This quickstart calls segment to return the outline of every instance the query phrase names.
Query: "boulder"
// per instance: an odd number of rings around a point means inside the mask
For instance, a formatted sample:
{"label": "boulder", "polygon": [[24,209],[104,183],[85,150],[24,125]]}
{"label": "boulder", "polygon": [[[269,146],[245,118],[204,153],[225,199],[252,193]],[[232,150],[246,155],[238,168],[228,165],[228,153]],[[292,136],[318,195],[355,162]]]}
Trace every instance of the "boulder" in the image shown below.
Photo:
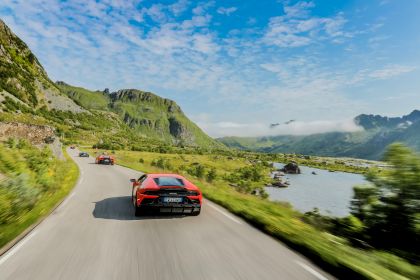
{"label": "boulder", "polygon": [[283,172],[287,174],[300,174],[301,172],[301,171],[297,163],[295,162],[290,162],[284,166],[281,170]]}
{"label": "boulder", "polygon": [[289,184],[281,181],[275,181],[271,183],[272,188],[273,187],[277,187],[282,188],[288,187]]}

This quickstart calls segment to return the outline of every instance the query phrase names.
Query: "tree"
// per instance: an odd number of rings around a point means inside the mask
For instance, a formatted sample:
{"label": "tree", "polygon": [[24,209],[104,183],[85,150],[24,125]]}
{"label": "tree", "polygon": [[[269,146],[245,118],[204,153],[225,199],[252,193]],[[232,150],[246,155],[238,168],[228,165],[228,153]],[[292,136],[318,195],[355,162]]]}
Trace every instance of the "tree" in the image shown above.
{"label": "tree", "polygon": [[211,183],[212,182],[216,179],[217,175],[216,169],[215,168],[211,168],[207,173],[206,178],[207,181]]}
{"label": "tree", "polygon": [[351,213],[356,217],[362,220],[364,220],[372,207],[373,203],[377,200],[377,188],[374,186],[368,185],[366,186],[357,186],[353,188],[354,192],[354,196],[351,202]]}
{"label": "tree", "polygon": [[384,157],[385,161],[391,165],[391,168],[379,174],[369,174],[366,179],[372,183],[372,188],[355,188],[355,194],[352,204],[352,213],[364,223],[365,227],[365,233],[368,238],[370,243],[377,247],[388,249],[396,249],[419,254],[414,252],[415,245],[419,243],[420,224],[419,220],[420,206],[420,157],[408,148],[400,144],[393,144],[389,148]]}
{"label": "tree", "polygon": [[198,163],[193,163],[189,171],[190,174],[197,177],[198,178],[203,178],[205,174],[205,167],[202,165]]}

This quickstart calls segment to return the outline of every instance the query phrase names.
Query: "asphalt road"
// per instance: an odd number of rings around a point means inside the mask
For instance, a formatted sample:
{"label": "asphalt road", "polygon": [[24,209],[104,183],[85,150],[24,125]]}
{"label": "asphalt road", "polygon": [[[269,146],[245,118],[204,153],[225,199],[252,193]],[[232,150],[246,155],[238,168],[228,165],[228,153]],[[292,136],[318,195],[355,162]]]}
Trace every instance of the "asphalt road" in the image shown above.
{"label": "asphalt road", "polygon": [[206,200],[199,217],[181,216],[135,217],[130,202],[131,189],[129,179],[140,176],[139,172],[119,166],[105,166],[95,165],[93,158],[76,158],[77,150],[70,150],[70,154],[82,170],[78,185],[62,204],[46,219],[22,240],[0,258],[0,279],[18,280],[23,279],[38,280],[73,279],[178,279],[182,280],[195,279],[300,279],[333,279],[328,275],[304,258],[220,207]]}

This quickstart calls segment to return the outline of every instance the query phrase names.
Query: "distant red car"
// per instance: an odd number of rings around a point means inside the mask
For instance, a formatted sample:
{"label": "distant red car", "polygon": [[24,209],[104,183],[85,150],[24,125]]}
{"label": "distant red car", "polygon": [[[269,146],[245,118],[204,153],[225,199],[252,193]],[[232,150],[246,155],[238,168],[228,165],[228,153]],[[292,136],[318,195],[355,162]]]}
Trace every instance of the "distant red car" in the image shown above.
{"label": "distant red car", "polygon": [[196,216],[200,214],[202,202],[202,194],[199,188],[182,176],[175,174],[146,174],[137,179],[131,179],[132,185],[132,203],[134,207],[136,216],[140,216],[143,213],[155,210],[161,213],[167,213],[190,214]]}
{"label": "distant red car", "polygon": [[96,157],[95,163],[97,164],[101,164],[114,165],[115,163],[115,158],[113,156],[107,155],[100,155]]}

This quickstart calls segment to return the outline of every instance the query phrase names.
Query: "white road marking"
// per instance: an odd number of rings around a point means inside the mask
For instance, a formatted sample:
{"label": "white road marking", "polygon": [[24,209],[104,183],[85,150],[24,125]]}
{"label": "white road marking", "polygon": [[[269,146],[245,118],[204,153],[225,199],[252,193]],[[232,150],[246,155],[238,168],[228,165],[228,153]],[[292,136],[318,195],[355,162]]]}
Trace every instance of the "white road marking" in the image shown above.
{"label": "white road marking", "polygon": [[69,196],[65,199],[65,200],[60,206],[60,208],[64,207],[68,202],[75,194],[74,192]]}
{"label": "white road marking", "polygon": [[226,212],[219,209],[219,208],[212,204],[208,202],[206,204],[214,209],[226,217],[235,222],[239,224],[241,224],[243,223],[239,220],[235,218],[231,215],[227,214]]}
{"label": "white road marking", "polygon": [[11,248],[0,260],[0,265],[1,265],[8,259],[12,256],[27,242],[34,236],[36,235],[37,231],[34,230],[22,240]]}
{"label": "white road marking", "polygon": [[309,266],[301,262],[296,260],[295,262],[307,271],[316,277],[317,279],[322,280],[329,280],[317,271]]}

